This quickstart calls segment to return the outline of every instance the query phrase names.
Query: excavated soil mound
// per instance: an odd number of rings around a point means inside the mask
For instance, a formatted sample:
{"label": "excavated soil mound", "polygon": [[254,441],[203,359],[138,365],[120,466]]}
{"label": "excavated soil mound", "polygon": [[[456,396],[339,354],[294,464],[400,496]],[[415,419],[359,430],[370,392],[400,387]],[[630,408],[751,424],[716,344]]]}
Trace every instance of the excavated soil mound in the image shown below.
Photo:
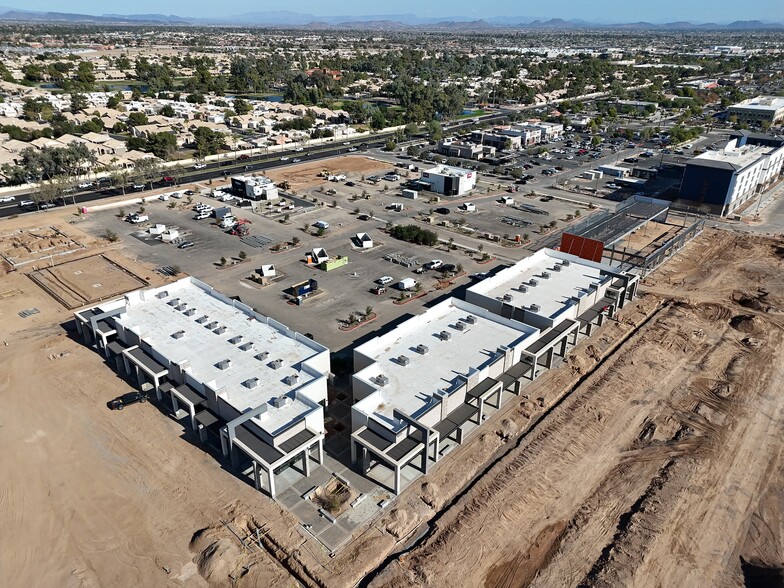
{"label": "excavated soil mound", "polygon": [[730,309],[718,303],[707,302],[705,303],[697,304],[694,308],[696,309],[700,316],[710,321],[724,321],[730,319],[732,313]]}
{"label": "excavated soil mound", "polygon": [[766,330],[764,320],[758,316],[748,315],[736,315],[729,322],[731,327],[743,333],[747,333],[747,334],[764,332]]}

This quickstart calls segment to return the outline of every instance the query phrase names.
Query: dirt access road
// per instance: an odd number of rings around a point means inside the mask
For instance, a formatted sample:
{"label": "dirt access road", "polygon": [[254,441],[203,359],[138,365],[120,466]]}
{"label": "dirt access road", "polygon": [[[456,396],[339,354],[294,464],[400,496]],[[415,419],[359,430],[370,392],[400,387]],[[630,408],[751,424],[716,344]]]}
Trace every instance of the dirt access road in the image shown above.
{"label": "dirt access road", "polygon": [[647,281],[643,292],[659,306],[615,353],[606,359],[450,507],[437,516],[432,530],[411,549],[388,563],[370,582],[371,586],[646,586],[743,585],[744,576],[776,577],[781,564],[781,498],[776,490],[783,464],[780,433],[784,418],[782,384],[784,307],[782,271],[784,241],[708,231]]}

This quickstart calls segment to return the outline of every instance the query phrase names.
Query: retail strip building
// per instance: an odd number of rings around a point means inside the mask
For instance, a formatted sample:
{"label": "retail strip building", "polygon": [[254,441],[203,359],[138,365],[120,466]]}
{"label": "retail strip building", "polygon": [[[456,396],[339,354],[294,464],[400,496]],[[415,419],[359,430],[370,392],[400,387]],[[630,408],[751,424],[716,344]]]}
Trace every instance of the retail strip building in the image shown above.
{"label": "retail strip building", "polygon": [[86,340],[97,347],[119,371],[136,380],[141,388],[153,391],[160,402],[169,405],[176,417],[188,423],[204,442],[214,441],[239,469],[250,464],[255,486],[275,497],[275,471],[294,464],[308,477],[311,461],[323,462],[324,419],[323,410],[327,402],[327,378],[330,368],[330,356],[327,348],[242,304],[219,293],[204,283],[189,277],[162,287],[131,292],[123,297],[75,313],[77,329]]}

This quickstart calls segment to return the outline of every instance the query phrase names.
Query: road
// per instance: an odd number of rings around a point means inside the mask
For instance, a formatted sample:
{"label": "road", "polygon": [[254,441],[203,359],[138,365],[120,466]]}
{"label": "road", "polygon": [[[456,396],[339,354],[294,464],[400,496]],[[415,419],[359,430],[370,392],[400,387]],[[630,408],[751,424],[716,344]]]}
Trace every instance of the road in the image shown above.
{"label": "road", "polygon": [[[191,169],[189,173],[179,178],[178,184],[184,184],[212,179],[247,172],[256,172],[278,167],[295,164],[294,159],[309,161],[329,158],[358,150],[361,144],[363,149],[381,148],[394,133],[388,132],[378,134],[370,138],[363,137],[337,144],[309,148],[304,151],[291,150],[262,155],[251,155],[246,158],[208,163],[206,168],[199,170]],[[106,188],[79,192],[67,197],[66,205],[83,204],[105,198],[118,196],[124,194],[120,188]],[[31,192],[19,191],[12,202],[0,203],[0,219],[28,211],[20,209],[19,202],[31,199]],[[152,183],[152,187],[145,190],[135,191],[126,190],[126,194],[142,197],[149,190],[165,188],[176,188],[175,183],[158,181]],[[474,120],[469,118],[462,121],[453,121],[444,125],[444,131],[454,132],[475,124]],[[506,114],[500,112],[487,114],[476,117],[483,121],[491,121],[506,118]],[[428,134],[421,133],[413,136],[410,140],[425,140]],[[45,212],[45,209],[33,212]],[[164,169],[162,176],[167,175]]]}

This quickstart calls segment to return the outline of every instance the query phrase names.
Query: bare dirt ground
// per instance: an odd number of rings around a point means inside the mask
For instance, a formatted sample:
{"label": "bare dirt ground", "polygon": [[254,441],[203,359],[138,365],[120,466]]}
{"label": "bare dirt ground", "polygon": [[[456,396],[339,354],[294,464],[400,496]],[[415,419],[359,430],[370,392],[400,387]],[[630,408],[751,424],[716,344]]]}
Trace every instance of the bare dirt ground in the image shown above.
{"label": "bare dirt ground", "polygon": [[362,156],[343,156],[288,166],[277,170],[272,170],[264,173],[278,184],[287,180],[292,190],[297,191],[324,184],[324,179],[316,175],[325,170],[330,174],[372,174],[384,170],[392,169],[391,164]]}
{"label": "bare dirt ground", "polygon": [[782,467],[781,428],[784,410],[781,400],[783,310],[781,262],[784,242],[710,231],[646,282],[647,299],[657,300],[659,308],[528,435],[438,517],[433,531],[411,550],[388,564],[370,585],[601,586],[743,586],[744,574],[776,575],[781,567],[781,497],[776,484]]}
{"label": "bare dirt ground", "polygon": [[[0,277],[0,365],[14,367],[0,370],[0,436],[4,473],[0,481],[0,575],[20,586],[354,586],[611,586],[728,586],[780,584],[782,567],[784,454],[780,439],[784,409],[777,395],[782,388],[782,265],[784,241],[713,231],[704,234],[645,281],[643,296],[570,353],[566,366],[547,372],[423,479],[415,483],[335,557],[329,557],[286,511],[230,472],[183,433],[183,427],[148,404],[111,414],[104,403],[129,389],[92,350],[70,337],[61,325],[73,315],[19,271]],[[131,271],[156,285],[161,279],[140,264],[124,260]],[[24,319],[15,313],[34,306],[42,312]]]}

